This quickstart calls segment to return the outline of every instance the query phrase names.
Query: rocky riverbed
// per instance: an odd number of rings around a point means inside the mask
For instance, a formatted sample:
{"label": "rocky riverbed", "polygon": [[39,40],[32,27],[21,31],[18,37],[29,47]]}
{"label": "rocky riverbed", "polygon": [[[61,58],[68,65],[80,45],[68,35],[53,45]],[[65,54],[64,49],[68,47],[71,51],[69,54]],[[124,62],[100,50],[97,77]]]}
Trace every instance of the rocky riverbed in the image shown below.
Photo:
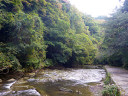
{"label": "rocky riverbed", "polygon": [[102,80],[106,77],[105,76],[106,73],[104,69],[80,69],[82,68],[76,69],[69,68],[67,69],[60,69],[62,70],[56,69],[50,69],[40,70],[37,74],[33,73],[26,74],[24,77],[17,80],[13,78],[5,81],[0,82],[0,96],[100,96],[101,94],[101,89],[103,88],[103,84]]}

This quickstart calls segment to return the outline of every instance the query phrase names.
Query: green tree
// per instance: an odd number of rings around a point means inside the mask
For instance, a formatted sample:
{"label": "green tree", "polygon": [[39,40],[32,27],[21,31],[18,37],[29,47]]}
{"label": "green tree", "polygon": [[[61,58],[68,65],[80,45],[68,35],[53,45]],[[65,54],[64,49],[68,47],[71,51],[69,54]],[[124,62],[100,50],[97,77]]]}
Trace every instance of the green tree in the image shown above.
{"label": "green tree", "polygon": [[103,45],[103,46],[106,45],[108,46],[104,49],[108,50],[108,54],[107,55],[108,61],[111,65],[122,66],[126,68],[128,68],[127,53],[128,37],[127,39],[128,34],[127,32],[128,28],[127,30],[128,22],[127,24],[128,18],[128,14],[126,10],[128,8],[126,8],[128,1],[126,0],[125,0],[124,5],[123,7],[117,10],[118,11],[114,13],[111,18],[108,19],[106,26],[106,34],[105,39]]}

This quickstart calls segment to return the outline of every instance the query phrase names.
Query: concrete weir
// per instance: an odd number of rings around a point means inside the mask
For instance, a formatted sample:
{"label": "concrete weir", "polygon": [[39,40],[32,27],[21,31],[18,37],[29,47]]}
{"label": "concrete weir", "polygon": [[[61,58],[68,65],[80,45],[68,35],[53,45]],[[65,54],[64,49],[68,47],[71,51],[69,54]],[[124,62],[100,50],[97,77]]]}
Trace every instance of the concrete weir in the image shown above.
{"label": "concrete weir", "polygon": [[119,88],[121,92],[121,96],[128,96],[128,70],[126,70],[122,68],[109,66],[105,66],[106,71],[109,73],[110,73],[112,79],[118,87]]}

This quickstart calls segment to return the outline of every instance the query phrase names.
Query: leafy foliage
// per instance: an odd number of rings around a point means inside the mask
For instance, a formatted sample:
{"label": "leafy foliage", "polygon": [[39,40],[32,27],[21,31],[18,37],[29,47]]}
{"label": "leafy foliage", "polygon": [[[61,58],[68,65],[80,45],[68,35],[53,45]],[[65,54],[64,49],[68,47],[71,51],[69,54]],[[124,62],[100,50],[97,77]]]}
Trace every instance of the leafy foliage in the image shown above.
{"label": "leafy foliage", "polygon": [[[128,62],[127,57],[128,59],[127,51],[128,53],[127,49],[128,41],[127,35],[128,37],[128,32],[127,34],[128,28],[127,29],[128,23],[127,24],[128,19],[127,6],[128,1],[126,0],[125,0],[124,5],[122,8],[117,10],[118,11],[114,13],[111,18],[108,19],[106,26],[106,34],[103,45],[102,46],[103,49],[108,50],[107,55],[109,65],[110,64],[116,66],[122,66],[126,68],[128,68]],[[104,47],[105,46],[107,47]]]}
{"label": "leafy foliage", "polygon": [[116,87],[118,86],[112,85],[108,85],[106,86],[105,87],[105,88],[102,92],[103,96],[120,96],[120,93],[118,88]]}
{"label": "leafy foliage", "polygon": [[[7,46],[5,47],[0,46],[0,48],[1,62],[5,62],[4,63],[0,63],[2,67],[0,67],[1,68],[8,66],[12,68],[15,67],[15,63],[18,67],[18,64],[24,68],[33,69],[40,68],[46,66],[50,66],[54,65],[59,64],[66,66],[71,66],[75,64],[92,64],[96,54],[98,42],[100,42],[100,41],[97,37],[100,35],[96,35],[100,31],[98,27],[99,27],[97,23],[93,20],[93,18],[85,15],[80,12],[75,8],[71,6],[68,0],[1,0],[0,3],[0,40],[1,44],[5,44]],[[16,69],[18,68],[17,66]]]}
{"label": "leafy foliage", "polygon": [[5,69],[13,68],[13,70],[17,70],[17,69],[21,68],[21,66],[19,60],[14,56],[15,55],[11,53],[15,53],[14,50],[15,52],[14,48],[13,50],[9,48],[11,47],[6,47],[8,46],[2,43],[0,43],[0,67],[1,71]]}
{"label": "leafy foliage", "polygon": [[109,72],[108,74],[107,72],[106,77],[104,81],[104,84],[107,85],[111,84],[112,82],[111,77]]}

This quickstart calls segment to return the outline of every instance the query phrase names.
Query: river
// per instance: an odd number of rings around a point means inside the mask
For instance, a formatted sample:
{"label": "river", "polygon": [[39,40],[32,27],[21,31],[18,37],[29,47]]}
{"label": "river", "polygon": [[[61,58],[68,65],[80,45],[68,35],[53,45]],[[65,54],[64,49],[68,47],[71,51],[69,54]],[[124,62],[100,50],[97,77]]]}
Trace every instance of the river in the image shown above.
{"label": "river", "polygon": [[98,96],[98,92],[97,95],[92,92],[92,91],[96,90],[97,86],[96,88],[97,85],[101,85],[102,81],[105,77],[105,75],[106,73],[104,69],[77,69],[79,68],[75,69],[70,68],[66,69],[50,69],[40,70],[36,75],[32,76],[26,76],[18,80],[8,80],[1,83],[0,84],[0,96]]}

